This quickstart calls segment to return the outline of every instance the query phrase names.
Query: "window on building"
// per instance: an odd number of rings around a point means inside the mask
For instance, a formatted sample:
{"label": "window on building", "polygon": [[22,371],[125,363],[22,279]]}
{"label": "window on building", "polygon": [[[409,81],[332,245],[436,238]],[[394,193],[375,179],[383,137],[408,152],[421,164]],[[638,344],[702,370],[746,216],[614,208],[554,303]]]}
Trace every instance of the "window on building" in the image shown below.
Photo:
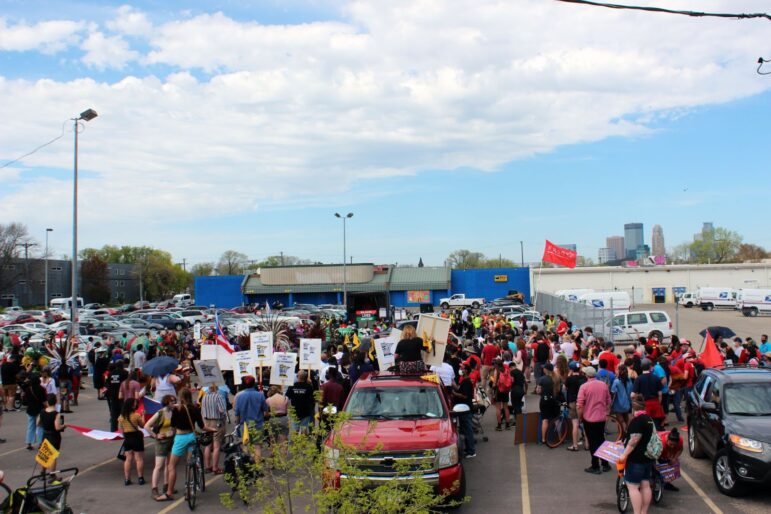
{"label": "window on building", "polygon": [[11,294],[2,294],[4,295],[0,295],[0,299],[7,300],[11,300],[15,299],[15,295]]}
{"label": "window on building", "polygon": [[62,271],[62,267],[60,266],[53,266],[49,269],[51,269],[51,271]]}
{"label": "window on building", "polygon": [[117,275],[121,276],[125,275],[125,270],[123,269],[118,269],[117,271]]}
{"label": "window on building", "polygon": [[19,285],[23,286],[27,284],[27,281],[25,280],[20,280],[19,282],[18,280],[18,285]]}
{"label": "window on building", "polygon": [[116,283],[118,287],[124,287],[125,285],[125,281],[121,280],[120,280]]}
{"label": "window on building", "polygon": [[62,293],[54,293],[50,295],[52,296],[50,297],[55,298],[59,298],[63,297]]}
{"label": "window on building", "polygon": [[13,270],[15,269],[15,265],[11,264],[6,264],[8,265],[3,265],[2,268],[4,270]]}

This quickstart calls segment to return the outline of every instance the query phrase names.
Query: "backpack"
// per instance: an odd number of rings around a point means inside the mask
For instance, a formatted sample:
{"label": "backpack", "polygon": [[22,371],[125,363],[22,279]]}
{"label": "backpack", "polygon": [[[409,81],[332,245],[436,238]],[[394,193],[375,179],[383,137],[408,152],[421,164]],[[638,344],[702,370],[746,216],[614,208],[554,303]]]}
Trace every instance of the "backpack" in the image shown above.
{"label": "backpack", "polygon": [[548,361],[549,351],[549,345],[543,342],[539,342],[536,351],[536,358],[537,362],[543,364]]}
{"label": "backpack", "polygon": [[505,367],[503,372],[499,373],[497,385],[498,391],[502,393],[506,393],[511,390],[513,381],[508,367]]}
{"label": "backpack", "polygon": [[652,421],[648,423],[652,424],[652,431],[650,439],[646,447],[645,454],[646,457],[655,461],[660,457],[663,451],[663,445],[660,438]]}

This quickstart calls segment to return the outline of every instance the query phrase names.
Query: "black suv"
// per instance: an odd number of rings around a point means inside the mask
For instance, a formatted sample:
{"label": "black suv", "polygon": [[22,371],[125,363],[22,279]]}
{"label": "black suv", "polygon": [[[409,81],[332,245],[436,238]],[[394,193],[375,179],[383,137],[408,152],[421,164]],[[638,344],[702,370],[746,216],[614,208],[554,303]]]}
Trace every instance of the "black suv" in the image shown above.
{"label": "black suv", "polygon": [[687,396],[688,449],[692,457],[701,458],[708,454],[713,460],[713,477],[718,488],[722,493],[731,496],[738,496],[744,493],[751,484],[759,485],[771,483],[771,368],[728,367],[720,369],[705,369]]}

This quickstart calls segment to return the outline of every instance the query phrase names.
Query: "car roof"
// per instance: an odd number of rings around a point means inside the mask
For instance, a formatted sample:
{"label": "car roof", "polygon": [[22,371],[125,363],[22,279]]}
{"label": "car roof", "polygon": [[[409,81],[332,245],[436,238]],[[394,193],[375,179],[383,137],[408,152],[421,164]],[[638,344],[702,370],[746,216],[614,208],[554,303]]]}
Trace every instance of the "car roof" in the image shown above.
{"label": "car roof", "polygon": [[426,375],[437,376],[429,371],[424,374],[403,374],[385,371],[375,371],[356,381],[355,387],[398,387],[406,385],[432,385],[439,388],[439,384],[436,381],[424,378]]}
{"label": "car roof", "polygon": [[771,368],[765,368],[738,366],[732,366],[724,368],[708,368],[705,372],[716,375],[724,384],[731,383],[771,382]]}

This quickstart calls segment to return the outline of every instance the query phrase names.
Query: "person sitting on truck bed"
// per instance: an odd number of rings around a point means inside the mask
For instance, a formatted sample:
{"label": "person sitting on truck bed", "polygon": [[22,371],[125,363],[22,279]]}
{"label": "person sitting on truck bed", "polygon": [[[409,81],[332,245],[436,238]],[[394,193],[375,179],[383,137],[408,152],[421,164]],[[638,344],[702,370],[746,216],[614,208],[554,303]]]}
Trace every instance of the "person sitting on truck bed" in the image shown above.
{"label": "person sitting on truck bed", "polygon": [[402,338],[397,344],[395,351],[395,361],[401,373],[423,373],[426,369],[422,358],[423,344],[423,340],[417,336],[416,329],[412,325],[408,325],[403,328]]}

